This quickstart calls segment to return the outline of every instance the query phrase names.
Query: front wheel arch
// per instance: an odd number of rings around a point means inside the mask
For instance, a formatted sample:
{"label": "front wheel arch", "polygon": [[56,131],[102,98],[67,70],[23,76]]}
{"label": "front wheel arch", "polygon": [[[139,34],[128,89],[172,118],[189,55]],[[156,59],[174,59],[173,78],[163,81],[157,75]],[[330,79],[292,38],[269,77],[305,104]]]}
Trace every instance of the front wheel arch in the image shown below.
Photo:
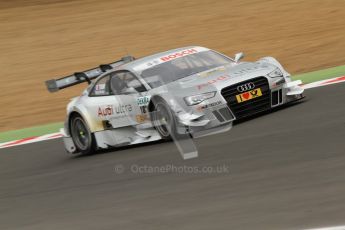
{"label": "front wheel arch", "polygon": [[[177,118],[168,102],[161,97],[160,96],[156,96],[152,98],[148,106],[148,109],[151,114],[150,115],[151,121],[154,127],[159,133],[163,139],[169,140],[173,140],[172,135],[176,137],[175,138],[180,136],[177,131],[177,127],[178,123]],[[157,103],[163,104],[169,112],[167,113],[170,113],[171,121],[173,123],[170,123],[171,127],[169,132],[171,132],[169,136],[165,136],[160,133],[155,126],[155,125],[152,119],[154,119],[154,117],[152,115],[153,112],[155,112],[156,108],[155,104],[159,104]]]}
{"label": "front wheel arch", "polygon": [[153,112],[155,108],[154,101],[164,101],[166,103],[164,99],[162,97],[158,96],[154,96],[152,97],[151,98],[148,106],[148,110],[149,112]]}

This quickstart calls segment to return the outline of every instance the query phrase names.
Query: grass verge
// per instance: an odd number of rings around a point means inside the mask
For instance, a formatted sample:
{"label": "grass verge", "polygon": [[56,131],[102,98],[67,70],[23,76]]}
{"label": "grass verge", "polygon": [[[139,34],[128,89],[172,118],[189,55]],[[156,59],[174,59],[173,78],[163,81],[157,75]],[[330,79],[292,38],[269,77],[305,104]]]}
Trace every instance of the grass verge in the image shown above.
{"label": "grass verge", "polygon": [[295,80],[301,79],[304,84],[306,84],[327,79],[336,77],[343,76],[345,75],[345,64],[344,66],[340,66],[326,69],[321,70],[307,73],[295,75],[291,77]]}
{"label": "grass verge", "polygon": [[46,124],[46,125],[31,127],[18,130],[15,130],[3,132],[0,133],[0,143],[29,137],[38,136],[58,132],[61,127],[63,126],[63,122],[59,122],[59,123]]}

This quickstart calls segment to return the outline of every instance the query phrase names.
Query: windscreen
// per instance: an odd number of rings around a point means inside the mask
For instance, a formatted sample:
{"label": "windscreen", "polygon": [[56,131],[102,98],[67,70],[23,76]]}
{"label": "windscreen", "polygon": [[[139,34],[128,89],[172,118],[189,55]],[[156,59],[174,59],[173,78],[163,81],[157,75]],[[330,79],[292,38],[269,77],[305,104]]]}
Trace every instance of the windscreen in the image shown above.
{"label": "windscreen", "polygon": [[[201,52],[189,55],[174,59],[170,61],[162,63],[147,69],[143,70],[141,75],[149,85],[153,88],[160,86],[162,83],[166,84],[180,79],[201,72],[218,67],[223,66],[234,61],[213,51],[209,50],[207,51]],[[160,85],[156,83],[161,82]]]}

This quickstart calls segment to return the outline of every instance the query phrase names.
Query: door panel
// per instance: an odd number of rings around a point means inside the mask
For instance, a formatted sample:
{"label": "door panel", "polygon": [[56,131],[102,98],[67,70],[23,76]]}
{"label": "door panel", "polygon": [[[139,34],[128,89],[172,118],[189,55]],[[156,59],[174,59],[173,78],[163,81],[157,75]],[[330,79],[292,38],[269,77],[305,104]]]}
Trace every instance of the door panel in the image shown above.
{"label": "door panel", "polygon": [[128,126],[133,126],[144,123],[149,121],[147,107],[149,101],[145,87],[141,84],[133,74],[127,71],[117,71],[111,73],[98,81],[91,92],[87,105],[88,109],[95,120],[95,121],[104,123],[106,126],[108,122],[114,128],[118,128]]}

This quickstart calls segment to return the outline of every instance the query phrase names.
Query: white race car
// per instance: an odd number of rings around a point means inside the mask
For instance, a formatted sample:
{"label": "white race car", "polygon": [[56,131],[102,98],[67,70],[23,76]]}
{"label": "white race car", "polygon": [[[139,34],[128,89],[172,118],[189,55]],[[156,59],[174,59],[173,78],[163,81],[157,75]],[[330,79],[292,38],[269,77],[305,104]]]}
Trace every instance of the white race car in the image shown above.
{"label": "white race car", "polygon": [[86,154],[91,153],[98,149],[135,144],[170,138],[175,135],[188,135],[192,137],[198,137],[228,130],[235,119],[240,119],[302,98],[303,89],[299,86],[302,81],[291,81],[290,75],[277,60],[271,57],[266,57],[254,62],[240,62],[244,54],[240,53],[233,58],[204,47],[192,46],[172,50],[137,59],[129,56],[111,64],[101,65],[97,68],[77,73],[63,78],[50,80],[45,83],[51,93],[86,81],[90,84],[81,95],[73,99],[67,106],[67,116],[63,130],[64,142],[67,151],[73,153],[80,152]]}

